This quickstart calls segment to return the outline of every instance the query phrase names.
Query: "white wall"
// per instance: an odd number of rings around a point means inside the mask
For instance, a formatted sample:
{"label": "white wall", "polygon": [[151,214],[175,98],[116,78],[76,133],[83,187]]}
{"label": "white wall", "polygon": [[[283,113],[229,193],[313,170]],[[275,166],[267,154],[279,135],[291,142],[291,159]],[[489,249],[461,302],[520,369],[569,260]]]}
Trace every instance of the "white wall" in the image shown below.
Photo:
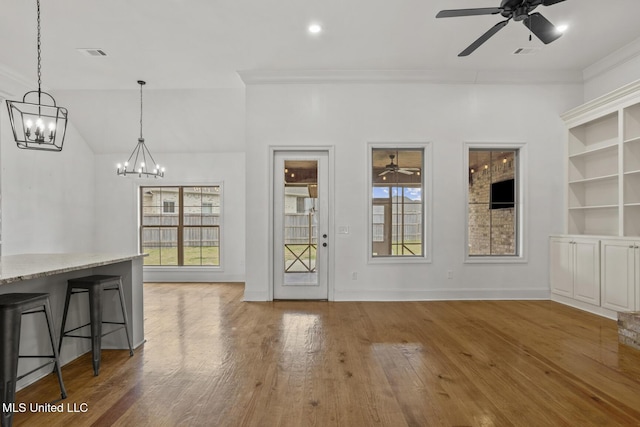
{"label": "white wall", "polygon": [[93,214],[94,192],[93,154],[70,120],[62,152],[49,152],[19,149],[14,142],[5,103],[2,101],[0,117],[0,162],[2,173],[1,186],[2,202],[2,256],[23,253],[66,252],[83,252],[92,251],[94,247],[93,232],[95,225]]}
{"label": "white wall", "polygon": [[[336,300],[409,300],[455,298],[547,298],[549,294],[548,275],[548,235],[563,231],[563,200],[565,127],[558,115],[582,101],[582,85],[470,85],[404,83],[400,84],[248,84],[247,89],[246,168],[247,172],[246,259],[247,264],[245,300],[267,300],[269,292],[268,238],[269,172],[269,146],[331,145],[335,147],[334,226],[350,226],[350,235],[337,235],[336,230],[330,231],[335,267],[332,283]],[[433,142],[433,148],[433,255],[431,264],[402,264],[372,265],[367,263],[367,146],[368,142]],[[526,264],[473,265],[464,263],[465,225],[465,188],[468,176],[463,166],[463,142],[526,142],[528,152],[528,187]],[[453,270],[453,279],[447,280],[446,270]],[[352,272],[357,272],[357,280],[351,280]]]}
{"label": "white wall", "polygon": [[221,250],[221,268],[202,268],[192,267],[177,269],[169,267],[155,268],[145,267],[144,281],[208,282],[244,281],[245,223],[245,153],[153,153],[156,160],[166,167],[165,178],[160,180],[146,179],[134,179],[116,176],[115,165],[123,162],[123,155],[97,155],[94,162],[96,182],[95,191],[96,196],[95,213],[97,225],[95,231],[96,248],[101,252],[120,251],[138,252],[138,222],[139,218],[138,201],[139,186],[162,185],[198,185],[219,184],[223,185],[223,214]]}

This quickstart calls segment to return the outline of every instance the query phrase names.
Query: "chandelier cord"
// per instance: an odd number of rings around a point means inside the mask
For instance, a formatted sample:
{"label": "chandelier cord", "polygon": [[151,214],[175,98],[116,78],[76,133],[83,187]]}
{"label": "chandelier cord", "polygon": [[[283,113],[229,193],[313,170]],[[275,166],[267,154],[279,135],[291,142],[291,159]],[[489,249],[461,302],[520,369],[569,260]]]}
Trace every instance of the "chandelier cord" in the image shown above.
{"label": "chandelier cord", "polygon": [[140,83],[140,139],[143,139],[143,93],[142,87],[143,89],[143,83]]}
{"label": "chandelier cord", "polygon": [[41,70],[41,29],[40,6],[40,0],[37,0],[37,66],[38,88],[38,92],[39,102],[40,104],[42,71]]}

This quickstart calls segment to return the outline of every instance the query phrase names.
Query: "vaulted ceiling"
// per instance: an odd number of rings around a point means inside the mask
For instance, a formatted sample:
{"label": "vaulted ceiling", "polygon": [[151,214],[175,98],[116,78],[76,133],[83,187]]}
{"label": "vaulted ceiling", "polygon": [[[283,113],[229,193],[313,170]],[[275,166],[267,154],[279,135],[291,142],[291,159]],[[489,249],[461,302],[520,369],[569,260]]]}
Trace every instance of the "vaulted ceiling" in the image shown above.
{"label": "vaulted ceiling", "polygon": [[[640,27],[637,23],[640,7],[639,0],[567,0],[552,6],[538,8],[553,24],[569,24],[569,30],[557,41],[545,46],[535,38],[529,42],[529,32],[520,22],[512,22],[469,57],[461,58],[457,54],[501,19],[499,15],[435,19],[438,10],[498,6],[500,0],[200,0],[41,0],[42,15],[43,85],[55,93],[81,90],[92,94],[76,117],[101,125],[89,112],[91,104],[97,105],[102,97],[94,91],[111,91],[103,99],[119,98],[136,112],[138,78],[148,81],[145,91],[181,91],[157,96],[167,100],[169,106],[179,110],[182,102],[200,106],[197,92],[206,89],[241,89],[244,85],[237,72],[241,70],[286,70],[300,72],[311,70],[426,70],[443,74],[468,73],[495,74],[497,79],[521,75],[541,75],[559,73],[574,79],[587,67],[612,52],[640,38]],[[20,77],[25,83],[36,82],[35,0],[3,0],[0,26],[0,72]],[[84,56],[79,48],[102,49],[107,55],[103,57]],[[539,51],[530,55],[513,55],[514,50],[523,47],[540,47]],[[312,21],[322,24],[323,32],[317,35],[308,34],[307,27]],[[108,147],[103,140],[97,152],[119,151],[120,147]],[[133,120],[130,146],[135,142],[137,120]],[[226,114],[216,107],[206,114]],[[82,99],[85,95],[75,94],[72,99]]]}

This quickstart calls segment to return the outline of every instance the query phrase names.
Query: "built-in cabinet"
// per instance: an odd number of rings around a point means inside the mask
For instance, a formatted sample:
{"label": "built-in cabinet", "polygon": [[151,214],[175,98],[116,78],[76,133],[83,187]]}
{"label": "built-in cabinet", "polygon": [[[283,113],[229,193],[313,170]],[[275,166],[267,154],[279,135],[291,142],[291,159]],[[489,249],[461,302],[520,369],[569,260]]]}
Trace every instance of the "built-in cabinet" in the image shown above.
{"label": "built-in cabinet", "polygon": [[614,239],[616,240],[602,239],[601,244],[601,264],[602,268],[601,285],[602,307],[617,311],[636,311],[636,293],[638,289],[638,283],[640,264],[640,241]]}
{"label": "built-in cabinet", "polygon": [[550,255],[552,260],[550,272],[551,278],[551,288],[554,293],[595,305],[600,305],[600,274],[599,251],[599,240],[593,239],[566,237],[551,237],[550,242]]}
{"label": "built-in cabinet", "polygon": [[640,308],[640,80],[561,115],[567,127],[565,200],[566,200],[565,235],[550,237],[550,282],[552,299],[614,318],[618,311],[634,311]]}

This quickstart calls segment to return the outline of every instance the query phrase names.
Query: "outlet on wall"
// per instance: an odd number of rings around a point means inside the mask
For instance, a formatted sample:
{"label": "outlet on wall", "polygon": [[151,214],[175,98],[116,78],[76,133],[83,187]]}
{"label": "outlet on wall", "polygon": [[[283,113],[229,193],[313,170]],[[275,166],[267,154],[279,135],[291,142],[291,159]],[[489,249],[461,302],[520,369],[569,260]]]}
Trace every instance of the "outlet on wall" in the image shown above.
{"label": "outlet on wall", "polygon": [[352,280],[357,280],[357,272],[352,272],[352,275],[351,276]]}
{"label": "outlet on wall", "polygon": [[453,279],[453,272],[452,270],[448,270],[447,273],[447,279]]}

